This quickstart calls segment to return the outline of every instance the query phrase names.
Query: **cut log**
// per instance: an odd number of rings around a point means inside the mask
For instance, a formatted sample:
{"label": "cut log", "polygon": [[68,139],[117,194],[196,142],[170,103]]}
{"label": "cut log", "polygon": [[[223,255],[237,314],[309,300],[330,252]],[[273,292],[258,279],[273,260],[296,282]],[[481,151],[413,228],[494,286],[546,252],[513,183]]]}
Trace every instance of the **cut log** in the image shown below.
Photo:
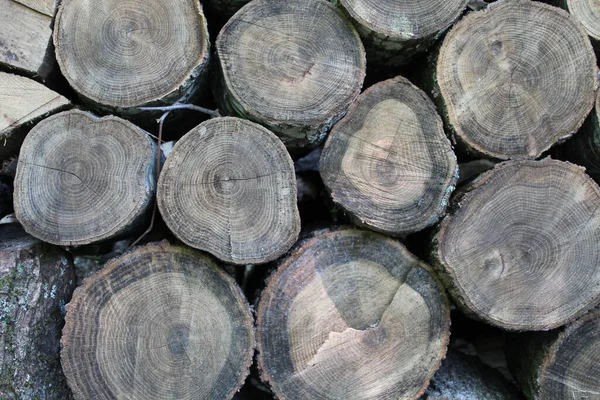
{"label": "cut log", "polygon": [[400,243],[378,234],[351,229],[317,231],[313,236],[300,243],[281,264],[269,280],[258,305],[257,326],[258,366],[265,382],[269,383],[278,399],[415,399],[422,394],[445,353],[449,337],[449,305],[443,289],[427,265],[415,258]]}
{"label": "cut log", "polygon": [[506,380],[498,371],[484,364],[477,358],[464,355],[456,351],[449,350],[439,369],[432,379],[430,384],[421,400],[521,400],[521,396],[514,385]]}
{"label": "cut log", "polygon": [[582,27],[563,10],[537,1],[523,0],[508,0],[491,4],[487,9],[471,13],[464,18],[448,33],[440,50],[437,65],[436,79],[444,105],[442,112],[464,150],[475,155],[500,159],[536,158],[553,145],[568,138],[580,128],[593,105],[597,79],[596,58],[588,37]]}
{"label": "cut log", "polygon": [[0,67],[5,67],[16,70],[31,77],[46,79],[55,68],[56,61],[54,55],[54,48],[52,44],[52,20],[56,11],[58,0],[0,0],[0,50]]}
{"label": "cut log", "polygon": [[277,0],[255,0],[241,9],[224,27],[217,38],[216,51],[220,64],[221,86],[219,95],[220,109],[228,114],[246,118],[262,124],[280,136],[288,147],[314,146],[323,141],[328,130],[345,112],[360,92],[365,75],[366,62],[364,48],[357,33],[350,22],[341,17],[333,5],[324,0],[311,0],[292,2],[284,2]]}
{"label": "cut log", "polygon": [[117,117],[110,116],[99,119],[90,114],[75,109],[55,115],[39,123],[27,136],[20,153],[15,180],[14,206],[17,218],[29,233],[47,242],[60,245],[73,246],[88,244],[117,237],[140,228],[153,202],[156,174],[156,145],[144,131],[132,124]]}
{"label": "cut log", "polygon": [[502,163],[484,174],[453,199],[452,211],[442,222],[433,243],[432,256],[445,284],[455,301],[467,314],[504,329],[515,330],[546,330],[564,325],[600,303],[600,249],[598,245],[600,238],[600,188],[584,172],[582,168],[569,163],[548,159],[541,161],[514,161]]}
{"label": "cut log", "polygon": [[550,0],[550,3],[560,7],[566,10],[577,20],[581,23],[588,34],[594,47],[600,50],[600,6],[596,0]]}
{"label": "cut log", "polygon": [[513,373],[527,397],[532,400],[593,399],[599,399],[600,394],[600,310],[596,309],[564,329],[548,332],[524,334],[510,342],[513,345],[507,348],[508,361]]}
{"label": "cut log", "polygon": [[68,382],[77,400],[126,398],[131,400],[160,399],[230,399],[242,385],[248,373],[254,350],[253,320],[249,306],[237,284],[208,257],[192,250],[163,244],[139,248],[108,263],[104,269],[86,280],[76,291],[67,309],[66,323],[63,330],[61,358]]}
{"label": "cut log", "polygon": [[28,235],[16,225],[0,225],[0,398],[9,400],[30,399],[67,400],[72,398],[60,365],[59,353],[60,335],[63,324],[62,309],[69,300],[75,286],[75,274],[71,259],[67,253],[57,247],[41,243],[36,239]]}
{"label": "cut log", "polygon": [[18,154],[21,145],[29,129],[46,116],[65,110],[71,107],[69,100],[39,83],[27,78],[6,73],[0,71],[0,161],[4,161]]}
{"label": "cut log", "polygon": [[297,205],[297,191],[293,163],[281,141],[264,127],[249,121],[231,117],[210,119],[199,125],[177,142],[166,161],[159,179],[157,198],[159,209],[168,227],[181,241],[192,247],[207,251],[224,261],[240,265],[262,263],[276,259],[288,250],[298,238],[300,223]]}
{"label": "cut log", "polygon": [[167,3],[161,0],[140,1],[134,0],[63,0],[56,18],[54,37],[57,59],[62,72],[70,84],[86,102],[100,111],[125,116],[135,115],[139,106],[154,104],[169,104],[175,102],[189,102],[199,87],[203,85],[210,51],[206,21],[199,0],[174,0]]}
{"label": "cut log", "polygon": [[377,84],[365,91],[352,106],[347,114],[332,130],[324,147],[320,162],[320,173],[334,201],[342,206],[353,218],[357,224],[378,231],[394,235],[404,235],[421,230],[436,223],[443,214],[458,177],[457,161],[449,141],[444,134],[443,124],[432,101],[421,91],[404,78],[398,77]]}
{"label": "cut log", "polygon": [[350,17],[364,42],[369,60],[369,68],[373,65],[380,67],[398,67],[408,63],[413,55],[428,48],[434,41],[460,17],[467,5],[468,0],[423,0],[415,2],[405,2],[393,0],[335,0]]}
{"label": "cut log", "polygon": [[600,90],[596,97],[595,106],[585,122],[581,130],[564,144],[561,149],[563,154],[568,160],[573,162],[586,168],[586,173],[592,177],[596,182],[600,182]]}

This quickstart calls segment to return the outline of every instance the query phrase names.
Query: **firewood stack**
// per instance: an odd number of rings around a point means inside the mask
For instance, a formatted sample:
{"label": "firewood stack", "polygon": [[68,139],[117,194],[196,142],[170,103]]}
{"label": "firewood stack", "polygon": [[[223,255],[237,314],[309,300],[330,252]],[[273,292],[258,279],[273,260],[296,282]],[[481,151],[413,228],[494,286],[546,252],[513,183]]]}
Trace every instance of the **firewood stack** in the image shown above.
{"label": "firewood stack", "polygon": [[600,37],[600,4],[579,0],[425,0],[400,2],[389,0],[0,0],[0,369],[0,399],[95,400],[130,399],[451,399],[600,399],[600,100],[596,51]]}

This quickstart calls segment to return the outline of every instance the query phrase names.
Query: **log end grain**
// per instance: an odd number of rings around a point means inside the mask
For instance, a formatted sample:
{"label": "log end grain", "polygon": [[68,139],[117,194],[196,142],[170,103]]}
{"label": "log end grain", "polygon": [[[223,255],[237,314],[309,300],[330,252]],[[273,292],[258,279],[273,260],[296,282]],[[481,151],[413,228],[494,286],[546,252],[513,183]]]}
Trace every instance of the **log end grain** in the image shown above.
{"label": "log end grain", "polygon": [[563,10],[537,1],[511,0],[492,4],[485,10],[470,13],[452,28],[445,39],[438,57],[436,77],[449,121],[459,140],[470,152],[498,159],[536,158],[553,145],[570,137],[580,128],[593,105],[598,71],[593,49],[585,30]]}
{"label": "log end grain", "polygon": [[88,279],[76,290],[67,310],[66,323],[63,330],[61,358],[64,372],[77,400],[126,398],[133,399],[176,399],[191,398],[230,399],[242,385],[248,373],[254,351],[253,319],[248,303],[236,283],[208,257],[186,248],[159,244],[140,248],[110,262],[100,271]]}
{"label": "log end grain", "polygon": [[167,158],[159,179],[157,199],[160,212],[167,225],[176,236],[189,246],[207,251],[225,262],[244,265],[272,261],[287,251],[298,238],[300,223],[297,201],[297,190],[293,162],[280,140],[264,127],[252,122],[232,117],[212,119],[201,124],[179,140]]}
{"label": "log end grain", "polygon": [[352,106],[346,116],[333,128],[323,149],[319,169],[324,182],[334,200],[350,214],[358,224],[392,235],[403,235],[421,230],[436,223],[444,213],[450,196],[455,187],[458,176],[457,162],[449,140],[445,136],[442,122],[432,101],[421,91],[404,78],[399,77],[376,84],[365,91]]}
{"label": "log end grain", "polygon": [[600,189],[594,181],[585,174],[582,168],[570,163],[547,159],[540,161],[510,161],[499,164],[462,191],[453,201],[452,212],[442,221],[434,241],[433,258],[457,304],[468,313],[498,327],[513,330],[546,330],[561,326],[571,321],[600,302],[600,272],[597,267],[600,260],[600,230]]}
{"label": "log end grain", "polygon": [[324,0],[310,0],[298,2],[282,2],[275,0],[257,0],[243,7],[221,30],[216,43],[216,51],[220,64],[218,68],[222,79],[219,97],[221,109],[229,114],[247,118],[264,125],[280,136],[287,146],[314,146],[321,143],[331,125],[341,117],[359,93],[365,76],[366,62],[363,46],[357,33],[349,21],[343,18],[332,4]]}
{"label": "log end grain", "polygon": [[131,114],[140,106],[158,102],[167,103],[186,101],[197,88],[194,83],[206,72],[210,50],[207,27],[200,2],[196,0],[177,0],[166,3],[158,0],[140,2],[132,0],[124,1],[111,0],[91,1],[66,0],[61,3],[55,22],[54,41],[58,63],[64,76],[82,98],[98,108],[121,114]]}
{"label": "log end grain", "polygon": [[443,289],[428,267],[413,256],[398,242],[374,233],[350,229],[318,231],[295,248],[270,278],[260,300],[257,311],[258,368],[278,398],[380,398],[415,399],[423,392],[445,353],[449,337],[449,306]]}
{"label": "log end grain", "polygon": [[151,206],[155,190],[156,160],[156,145],[143,130],[128,122],[113,116],[98,119],[89,113],[73,110],[54,115],[38,124],[27,136],[20,152],[15,180],[14,206],[17,218],[29,233],[47,242],[68,246],[84,245],[112,238],[137,229]]}

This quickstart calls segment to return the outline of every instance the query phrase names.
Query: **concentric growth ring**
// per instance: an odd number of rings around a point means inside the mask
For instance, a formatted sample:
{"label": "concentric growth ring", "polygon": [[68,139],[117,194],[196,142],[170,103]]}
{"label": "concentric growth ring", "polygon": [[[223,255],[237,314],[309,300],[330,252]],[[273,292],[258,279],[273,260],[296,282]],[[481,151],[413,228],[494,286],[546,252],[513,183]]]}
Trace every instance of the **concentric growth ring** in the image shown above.
{"label": "concentric growth ring", "polygon": [[283,135],[283,140],[303,139],[315,142],[323,138],[323,134],[311,137],[328,126],[344,112],[360,92],[365,73],[365,59],[364,50],[357,33],[349,22],[340,16],[333,5],[323,0],[311,0],[292,2],[283,2],[276,0],[255,0],[244,7],[227,23],[220,33],[216,44],[224,88],[221,99],[223,108],[232,114],[248,117],[256,122],[263,123],[275,132]]}
{"label": "concentric growth ring", "polygon": [[254,347],[253,321],[248,304],[234,280],[216,266],[211,259],[192,250],[160,244],[140,248],[111,262],[77,289],[69,306],[62,338],[62,366],[70,386],[77,400],[126,398],[135,400],[162,399],[230,399],[243,383],[251,364]]}
{"label": "concentric growth ring", "polygon": [[292,160],[279,139],[265,128],[251,122],[237,118],[227,117],[214,119],[203,123],[179,140],[168,157],[161,174],[158,186],[158,205],[165,222],[177,237],[190,246],[207,251],[224,261],[239,264],[261,263],[275,259],[288,250],[297,239],[300,227],[297,203],[296,183]]}
{"label": "concentric growth ring", "polygon": [[454,214],[442,221],[437,238],[437,249],[434,253],[449,281],[449,289],[459,304],[469,312],[488,322],[506,329],[523,330],[544,330],[564,325],[600,302],[600,250],[598,246],[600,239],[600,189],[579,167],[568,163],[547,159],[542,161],[516,161],[503,163],[481,177],[454,200],[457,205]]}
{"label": "concentric growth ring", "polygon": [[282,262],[270,279],[262,295],[257,312],[258,367],[278,398],[295,399],[417,399],[424,390],[446,351],[449,333],[449,307],[443,289],[428,267],[413,256],[398,242],[374,233],[350,229],[318,231],[298,245]]}
{"label": "concentric growth ring", "polygon": [[579,129],[593,105],[597,79],[596,58],[585,30],[563,10],[537,1],[513,0],[491,4],[487,10],[471,13],[461,20],[447,35],[439,54],[436,77],[447,111],[449,122],[467,150],[501,159],[524,158],[536,158],[554,144],[569,137]]}
{"label": "concentric growth ring", "polygon": [[341,205],[354,219],[358,224],[393,235],[402,235],[421,230],[435,223],[444,212],[458,176],[457,162],[449,141],[444,134],[442,121],[438,114],[432,101],[421,91],[404,78],[399,77],[375,84],[362,94],[341,121],[334,126],[323,149],[319,169],[324,182],[331,193],[333,200]]}
{"label": "concentric growth ring", "polygon": [[143,1],[127,0],[64,0],[56,17],[54,38],[57,58],[62,72],[74,89],[86,99],[103,106],[119,108],[135,107],[153,101],[179,98],[192,85],[192,81],[205,67],[209,53],[209,45],[207,27],[200,3],[196,0],[177,0],[166,2],[158,0]]}
{"label": "concentric growth ring", "polygon": [[151,204],[155,189],[155,143],[139,128],[128,122],[116,117],[106,117],[99,119],[90,114],[79,111],[68,111],[49,118],[39,123],[27,136],[20,153],[15,181],[14,205],[17,218],[29,233],[47,242],[60,245],[83,245],[111,238],[132,229],[138,228]]}

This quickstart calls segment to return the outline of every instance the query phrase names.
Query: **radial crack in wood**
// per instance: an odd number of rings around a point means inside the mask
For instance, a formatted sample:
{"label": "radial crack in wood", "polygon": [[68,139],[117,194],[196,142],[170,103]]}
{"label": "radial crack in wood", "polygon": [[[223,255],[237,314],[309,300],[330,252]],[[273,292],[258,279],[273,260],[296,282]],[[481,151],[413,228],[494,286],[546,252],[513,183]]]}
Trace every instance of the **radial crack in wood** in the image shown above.
{"label": "radial crack in wood", "polygon": [[451,213],[441,223],[433,244],[432,258],[456,304],[472,316],[504,329],[517,330],[545,330],[561,326],[573,320],[600,302],[600,271],[597,266],[600,262],[600,188],[584,172],[582,168],[569,163],[548,159],[541,161],[511,161],[502,163],[484,174],[454,198]]}
{"label": "radial crack in wood", "polygon": [[264,380],[270,384],[278,399],[416,399],[423,392],[445,353],[449,335],[449,306],[443,289],[428,266],[416,259],[400,243],[378,234],[352,229],[318,231],[297,245],[290,255],[281,261],[278,268],[269,280],[258,305],[257,324],[258,364]]}
{"label": "radial crack in wood", "polygon": [[446,36],[438,57],[436,78],[443,101],[443,112],[461,145],[469,152],[497,159],[536,158],[553,145],[570,137],[581,127],[594,102],[594,92],[598,86],[596,58],[585,30],[563,10],[537,1],[521,0],[508,0],[491,4],[487,9],[468,14]]}
{"label": "radial crack in wood", "polygon": [[200,2],[196,0],[176,0],[168,2],[157,0],[141,2],[133,0],[63,0],[56,18],[54,37],[57,59],[62,72],[71,85],[83,99],[99,110],[128,116],[135,114],[140,106],[161,103],[188,102],[204,83],[210,50],[207,27]]}
{"label": "radial crack in wood", "polygon": [[161,243],[140,248],[108,263],[102,270],[86,280],[76,291],[72,301],[68,306],[61,353],[63,368],[76,399],[81,400],[108,400],[125,398],[134,400],[169,399],[231,399],[242,385],[248,373],[254,351],[253,318],[248,304],[237,284],[208,257],[192,250]]}
{"label": "radial crack in wood", "polygon": [[341,205],[357,223],[375,230],[394,235],[403,235],[421,230],[436,223],[443,214],[458,177],[458,166],[450,142],[445,136],[442,122],[432,101],[421,91],[404,78],[398,77],[377,84],[366,90],[352,106],[344,118],[334,126],[323,149],[320,162],[320,173],[335,202]]}
{"label": "radial crack in wood", "polygon": [[112,238],[137,230],[146,218],[152,204],[156,185],[156,145],[144,131],[132,124],[117,117],[106,117],[99,119],[85,112],[74,110],[55,115],[39,123],[27,136],[21,150],[15,180],[14,206],[17,218],[29,233],[47,242],[67,246],[88,244]]}
{"label": "radial crack in wood", "polygon": [[343,115],[359,93],[365,76],[366,60],[363,46],[357,33],[350,22],[341,17],[333,5],[324,0],[311,0],[291,2],[283,2],[276,0],[256,0],[245,6],[224,26],[217,39],[216,48],[221,78],[221,86],[219,95],[220,109],[228,114],[247,118],[264,125],[280,136],[288,147],[314,146],[322,142],[329,128]]}
{"label": "radial crack in wood", "polygon": [[408,1],[386,0],[336,0],[351,18],[365,44],[370,63],[378,67],[397,67],[408,63],[411,56],[426,49],[448,28],[459,18],[465,9],[468,0],[418,0]]}
{"label": "radial crack in wood", "polygon": [[46,116],[71,108],[71,104],[69,100],[34,80],[0,71],[0,160],[6,160],[18,154],[21,145],[29,129]]}
{"label": "radial crack in wood", "polygon": [[243,265],[272,261],[287,251],[297,239],[300,228],[296,182],[292,160],[280,140],[264,127],[249,121],[231,117],[212,119],[201,124],[178,141],[167,158],[159,179],[157,200],[160,212],[171,231],[182,241],[192,247],[207,251],[226,262]]}

